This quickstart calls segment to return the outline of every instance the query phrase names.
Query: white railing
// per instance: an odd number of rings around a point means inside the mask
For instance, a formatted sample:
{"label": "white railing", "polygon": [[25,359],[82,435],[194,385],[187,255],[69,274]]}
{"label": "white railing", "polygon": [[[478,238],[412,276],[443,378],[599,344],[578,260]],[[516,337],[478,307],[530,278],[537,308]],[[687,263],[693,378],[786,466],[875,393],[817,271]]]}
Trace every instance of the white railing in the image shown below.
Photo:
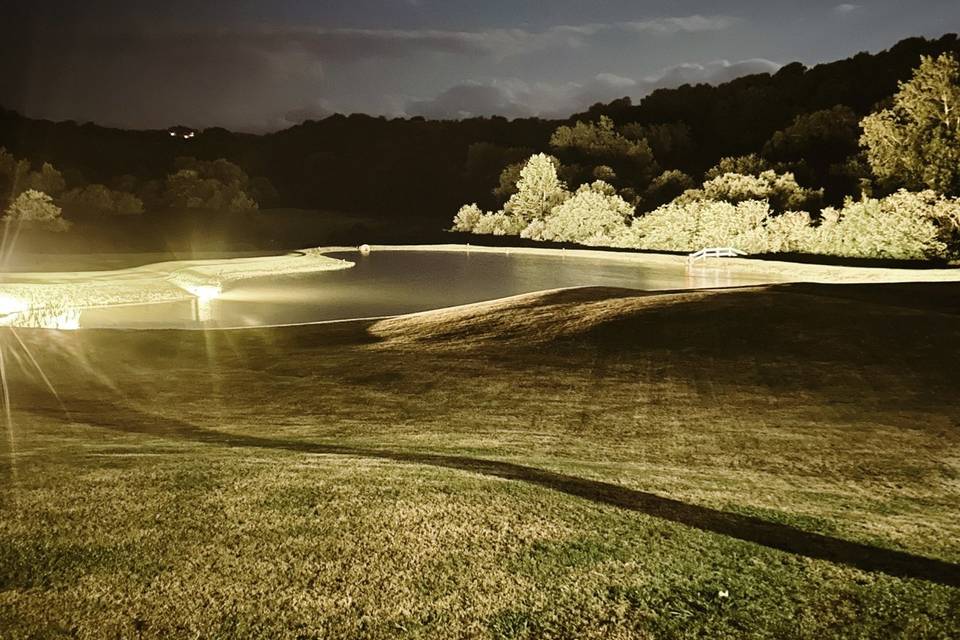
{"label": "white railing", "polygon": [[693,253],[689,254],[688,259],[691,263],[702,259],[714,257],[716,258],[744,256],[749,254],[741,250],[730,247],[713,247],[702,249]]}

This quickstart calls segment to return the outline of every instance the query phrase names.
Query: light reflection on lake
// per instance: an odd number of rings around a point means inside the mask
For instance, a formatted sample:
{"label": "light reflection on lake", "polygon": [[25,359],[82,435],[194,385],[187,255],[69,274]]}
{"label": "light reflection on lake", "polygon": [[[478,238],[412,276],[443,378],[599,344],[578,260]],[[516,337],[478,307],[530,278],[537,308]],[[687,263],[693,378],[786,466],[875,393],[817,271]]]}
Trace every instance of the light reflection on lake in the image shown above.
{"label": "light reflection on lake", "polygon": [[495,299],[527,292],[575,286],[602,286],[658,290],[729,286],[758,282],[735,279],[728,268],[719,263],[684,266],[680,264],[646,264],[614,257],[603,259],[506,253],[411,251],[378,251],[364,257],[356,253],[328,254],[356,262],[353,269],[249,280],[226,286],[220,298],[76,310],[49,315],[37,314],[29,322],[15,321],[16,325],[66,329],[81,328],[177,328],[238,327],[301,323],[394,315]]}

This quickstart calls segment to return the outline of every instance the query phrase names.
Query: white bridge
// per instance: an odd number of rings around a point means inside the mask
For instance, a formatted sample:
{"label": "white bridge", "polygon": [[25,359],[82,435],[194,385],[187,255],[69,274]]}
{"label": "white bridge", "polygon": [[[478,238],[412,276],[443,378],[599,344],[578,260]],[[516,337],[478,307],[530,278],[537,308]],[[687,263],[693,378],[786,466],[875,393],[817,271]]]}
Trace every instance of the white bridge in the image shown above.
{"label": "white bridge", "polygon": [[702,249],[693,253],[689,254],[688,259],[691,263],[702,259],[714,257],[716,258],[744,256],[749,254],[741,250],[730,247],[711,247]]}

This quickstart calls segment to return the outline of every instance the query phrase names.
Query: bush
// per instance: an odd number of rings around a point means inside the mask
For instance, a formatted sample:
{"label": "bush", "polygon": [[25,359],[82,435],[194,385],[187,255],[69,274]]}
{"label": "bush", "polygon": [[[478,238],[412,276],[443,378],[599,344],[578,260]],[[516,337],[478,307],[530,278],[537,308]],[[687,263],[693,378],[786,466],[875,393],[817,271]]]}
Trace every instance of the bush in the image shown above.
{"label": "bush", "polygon": [[638,248],[656,250],[681,251],[695,251],[705,247],[731,247],[750,252],[762,252],[766,249],[765,234],[765,225],[770,215],[770,208],[766,202],[753,200],[735,204],[727,202],[704,200],[696,200],[689,203],[674,202],[663,206],[635,220],[630,231]]}
{"label": "bush", "polygon": [[653,180],[643,194],[642,204],[645,209],[652,210],[675,199],[687,191],[695,188],[694,180],[684,172],[676,170],[668,170]]}
{"label": "bush", "polygon": [[525,221],[517,216],[511,215],[502,211],[494,213],[488,213],[481,215],[472,229],[473,233],[480,234],[490,234],[498,236],[511,235],[519,235],[526,225]]}
{"label": "bush", "polygon": [[763,252],[768,253],[784,253],[809,252],[813,245],[814,231],[810,214],[802,211],[795,211],[768,218],[764,223],[765,233]]}
{"label": "bush", "polygon": [[841,210],[830,208],[823,210],[822,223],[814,230],[808,251],[841,256],[904,259],[946,258],[950,253],[948,243],[954,242],[956,231],[955,220],[960,220],[960,199],[942,197],[930,190],[917,193],[901,190],[883,199],[865,198],[859,201],[848,200]]}
{"label": "bush", "polygon": [[61,209],[54,204],[51,197],[44,193],[34,190],[27,190],[16,197],[13,202],[7,210],[4,220],[7,224],[15,224],[19,227],[45,230],[57,232],[63,232],[69,229],[70,223],[62,218]]}
{"label": "bush", "polygon": [[705,177],[708,181],[729,173],[757,176],[773,168],[768,161],[756,153],[742,156],[724,157],[714,166],[706,172]]}
{"label": "bush", "polygon": [[822,199],[823,191],[803,188],[796,181],[792,173],[779,174],[772,170],[762,171],[758,176],[738,173],[726,173],[705,182],[701,189],[688,190],[676,199],[679,204],[685,204],[700,200],[720,201],[735,204],[752,200],[767,200],[774,212],[816,209]]}
{"label": "bush", "polygon": [[504,208],[505,212],[524,221],[524,226],[537,219],[544,219],[555,206],[567,199],[570,195],[564,183],[558,178],[556,160],[542,153],[531,157],[521,171],[517,186],[517,192],[510,197]]}
{"label": "bush", "polygon": [[627,222],[633,214],[633,206],[617,195],[612,186],[597,180],[594,184],[581,186],[573,197],[553,209],[550,215],[543,221],[535,221],[522,232],[521,236],[534,239],[573,242],[589,245],[610,245],[627,232]]}
{"label": "bush", "polygon": [[460,208],[453,221],[452,231],[467,232],[472,232],[483,215],[483,212],[476,203],[465,205]]}
{"label": "bush", "polygon": [[257,210],[258,204],[247,191],[250,182],[246,173],[238,166],[223,159],[210,162],[197,160],[193,158],[177,158],[176,165],[178,170],[167,177],[163,199],[168,207],[179,209],[201,209],[219,211],[242,211]]}
{"label": "bush", "polygon": [[144,212],[143,202],[136,196],[129,192],[113,190],[101,184],[94,184],[81,188],[73,189],[64,194],[60,199],[65,206],[88,212],[101,214],[134,215],[140,214]]}
{"label": "bush", "polygon": [[[630,139],[617,132],[611,119],[602,115],[597,123],[579,121],[573,126],[564,125],[557,128],[550,138],[550,146],[572,170],[576,166],[573,185],[592,177],[607,180],[618,178],[629,184],[646,185],[660,170],[649,145],[644,138]],[[602,167],[598,175],[595,170]]]}

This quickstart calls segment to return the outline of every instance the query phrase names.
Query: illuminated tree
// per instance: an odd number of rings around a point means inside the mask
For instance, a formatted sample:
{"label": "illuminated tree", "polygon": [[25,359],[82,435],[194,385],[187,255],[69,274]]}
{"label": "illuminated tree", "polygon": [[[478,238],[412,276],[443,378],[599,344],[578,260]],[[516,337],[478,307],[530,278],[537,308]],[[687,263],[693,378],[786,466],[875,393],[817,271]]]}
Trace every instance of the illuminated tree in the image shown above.
{"label": "illuminated tree", "polygon": [[775,212],[782,212],[792,210],[811,210],[816,208],[822,196],[822,190],[811,190],[799,186],[792,173],[779,174],[772,170],[766,170],[757,175],[750,175],[735,173],[724,174],[705,182],[701,189],[688,190],[675,200],[681,204],[688,203],[698,200],[720,201],[734,204],[752,200],[766,200]]}
{"label": "illuminated tree", "polygon": [[747,155],[739,156],[724,157],[715,165],[706,172],[705,177],[708,181],[726,174],[731,173],[754,176],[758,176],[762,173],[772,168],[768,161],[756,153],[752,153]]}
{"label": "illuminated tree", "polygon": [[681,204],[675,201],[665,205],[635,220],[631,229],[640,248],[647,249],[677,251],[693,251],[706,247],[733,247],[749,252],[762,252],[766,250],[765,231],[764,227],[770,216],[770,206],[764,201],[751,200],[735,204],[723,201],[698,200],[689,203]]}
{"label": "illuminated tree", "polygon": [[628,220],[632,217],[634,210],[633,206],[617,195],[612,186],[602,181],[597,181],[589,185],[582,185],[573,196],[553,209],[543,222],[542,228],[538,225],[532,229],[528,228],[522,235],[537,239],[565,241],[591,245],[609,245],[626,232]]}
{"label": "illuminated tree", "polygon": [[462,206],[454,218],[452,229],[453,231],[468,232],[472,232],[483,215],[483,211],[474,203],[469,205]]}
{"label": "illuminated tree", "polygon": [[531,157],[521,171],[516,193],[512,195],[504,208],[505,213],[509,214],[526,223],[545,218],[553,208],[567,199],[570,195],[564,183],[558,178],[556,165],[551,157],[541,153]]}
{"label": "illuminated tree", "polygon": [[817,229],[813,250],[819,253],[847,256],[902,259],[923,259],[947,257],[950,242],[955,241],[956,223],[960,218],[960,199],[944,197],[930,190],[917,193],[901,190],[882,199],[864,198],[858,201],[850,200],[839,210],[828,208],[823,211],[823,220]]}
{"label": "illuminated tree", "polygon": [[18,228],[47,230],[57,232],[66,231],[71,224],[62,218],[61,209],[54,204],[51,197],[44,193],[34,190],[27,190],[17,196],[6,212],[4,222],[10,225],[14,225]]}
{"label": "illuminated tree", "polygon": [[920,66],[915,70],[911,80],[900,83],[898,92],[893,98],[893,105],[864,118],[861,123],[863,130],[861,145],[865,147],[870,164],[877,177],[890,184],[912,188],[929,188],[944,194],[960,194],[960,62],[953,55],[944,53],[937,58],[922,56]]}
{"label": "illuminated tree", "polygon": [[519,235],[524,226],[524,221],[516,216],[508,214],[503,211],[499,211],[494,213],[487,213],[480,216],[477,221],[472,232],[479,234],[490,234],[499,236],[508,235]]}

